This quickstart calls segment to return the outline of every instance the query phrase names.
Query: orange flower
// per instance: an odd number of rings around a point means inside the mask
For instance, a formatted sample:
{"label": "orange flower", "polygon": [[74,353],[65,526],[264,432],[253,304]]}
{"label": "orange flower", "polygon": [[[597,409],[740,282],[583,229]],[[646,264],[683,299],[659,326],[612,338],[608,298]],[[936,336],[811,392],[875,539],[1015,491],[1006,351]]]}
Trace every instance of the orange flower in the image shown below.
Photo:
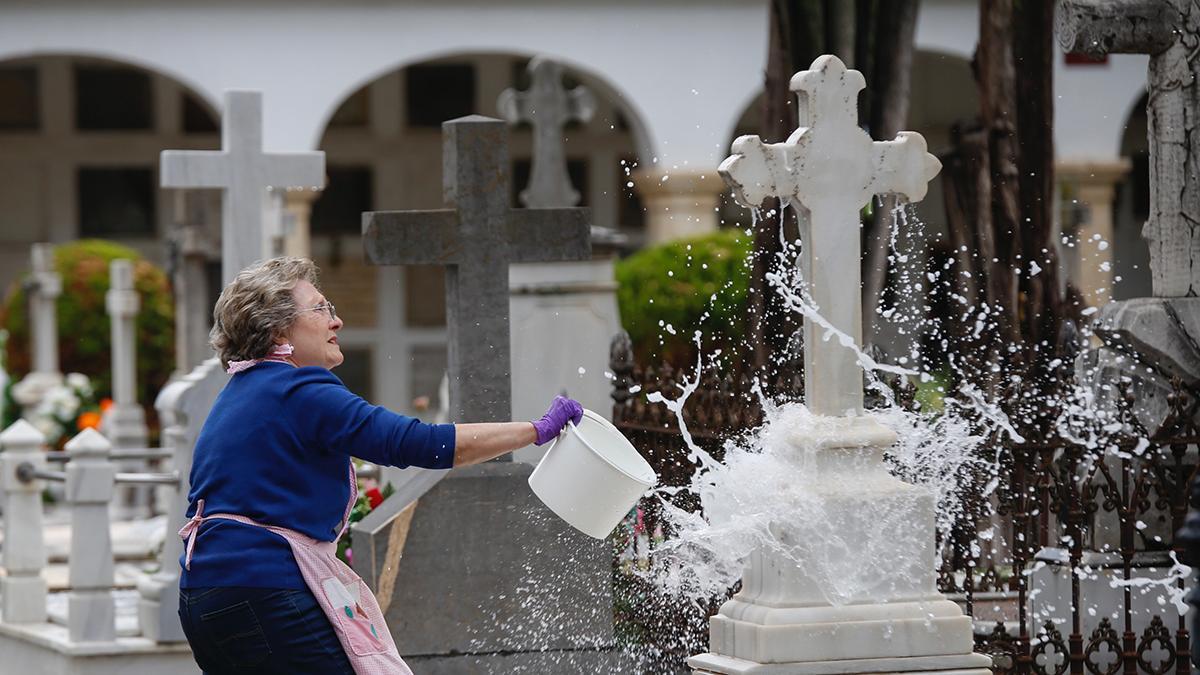
{"label": "orange flower", "polygon": [[100,399],[99,406],[101,413],[107,412],[113,404],[113,400],[107,397]]}
{"label": "orange flower", "polygon": [[101,414],[94,411],[86,411],[77,417],[77,428],[81,431],[87,428],[98,428],[101,423]]}

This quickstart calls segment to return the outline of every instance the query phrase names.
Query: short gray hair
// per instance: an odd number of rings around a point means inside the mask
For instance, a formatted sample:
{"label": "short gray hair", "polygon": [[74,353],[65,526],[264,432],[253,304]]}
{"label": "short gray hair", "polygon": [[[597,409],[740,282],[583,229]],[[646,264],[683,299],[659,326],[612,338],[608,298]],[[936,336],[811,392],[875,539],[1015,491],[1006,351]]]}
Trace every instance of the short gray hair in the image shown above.
{"label": "short gray hair", "polygon": [[241,271],[222,291],[213,311],[214,324],[210,334],[210,342],[224,366],[231,362],[266,357],[275,338],[285,333],[294,320],[298,311],[292,291],[299,282],[306,281],[316,286],[318,282],[318,268],[310,259],[297,257],[278,257],[257,263]]}

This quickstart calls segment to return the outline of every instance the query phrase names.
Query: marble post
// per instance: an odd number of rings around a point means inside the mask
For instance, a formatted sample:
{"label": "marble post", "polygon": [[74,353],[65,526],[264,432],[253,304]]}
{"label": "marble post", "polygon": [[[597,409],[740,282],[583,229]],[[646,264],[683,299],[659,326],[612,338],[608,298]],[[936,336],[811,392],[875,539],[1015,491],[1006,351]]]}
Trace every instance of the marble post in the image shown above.
{"label": "marble post", "polygon": [[15,385],[13,391],[14,398],[26,413],[38,405],[48,390],[62,384],[62,375],[60,371],[56,303],[62,292],[62,280],[55,268],[53,244],[39,243],[32,246],[32,276],[29,288],[28,299],[31,346],[33,361],[31,372]]}
{"label": "marble post", "polygon": [[114,494],[116,467],[108,459],[112,446],[104,436],[94,429],[85,429],[66,444],[65,449],[72,456],[66,467],[66,499],[71,515],[71,537],[69,559],[68,630],[71,642],[112,641],[116,638],[115,605],[112,593],[114,582],[113,555],[108,508]]}
{"label": "marble post", "polygon": [[47,621],[47,585],[41,574],[47,560],[44,542],[42,492],[44,485],[42,480],[20,481],[16,468],[26,463],[38,470],[45,470],[44,436],[26,420],[19,420],[0,434],[0,490],[4,490],[3,517],[4,526],[3,565],[8,574],[0,578],[0,618],[9,623],[39,623]]}
{"label": "marble post", "polygon": [[[138,402],[137,391],[136,320],[140,307],[140,298],[134,287],[134,265],[131,260],[117,259],[110,262],[110,287],[106,295],[106,304],[111,326],[111,336],[113,404],[105,414],[102,430],[115,448],[121,449],[146,448],[148,433],[144,411]],[[143,519],[151,516],[150,496],[153,488],[149,486],[121,486],[113,506],[117,516],[129,519]],[[122,463],[122,470],[147,471],[147,462],[139,460],[127,460]]]}
{"label": "marble post", "polygon": [[1061,183],[1070,188],[1077,204],[1080,220],[1075,233],[1075,247],[1069,261],[1073,279],[1089,305],[1098,308],[1112,299],[1114,279],[1113,268],[1113,247],[1114,239],[1113,204],[1117,184],[1131,170],[1128,158],[1117,161],[1104,162],[1082,161],[1060,161],[1054,169]]}
{"label": "marble post", "polygon": [[[824,418],[822,433],[800,431],[791,439],[795,448],[812,450],[823,509],[848,544],[879,536],[861,514],[884,510],[896,525],[888,535],[894,544],[887,560],[869,559],[866,546],[841,552],[864,569],[878,570],[867,588],[844,604],[832,605],[825,587],[807,568],[770,549],[751,552],[741,589],[710,621],[710,651],[688,661],[699,674],[950,672],[987,675],[990,658],[973,653],[972,620],[936,590],[935,495],[892,477],[882,460],[884,452],[897,437],[862,409],[862,371],[847,339],[862,344],[859,209],[877,194],[893,194],[910,201],[920,201],[940,166],[918,133],[902,132],[892,141],[875,142],[857,125],[857,100],[866,80],[834,56],[823,56],[791,79],[791,89],[798,94],[800,127],[783,143],[766,144],[757,136],[741,136],[719,169],[740,204],[754,208],[773,196],[800,205],[802,247],[799,261],[812,299],[828,326],[806,319],[804,360],[807,407]],[[795,536],[785,521],[772,526],[782,543]],[[825,340],[828,331],[841,334]]]}
{"label": "marble post", "polygon": [[222,151],[196,151],[166,150],[161,153],[160,181],[163,188],[219,188],[224,190],[222,218],[222,280],[227,284],[242,269],[270,254],[273,239],[278,235],[268,214],[272,212],[271,189],[294,187],[317,189],[325,183],[324,152],[268,153],[263,151],[261,91],[226,91],[222,123]]}
{"label": "marble post", "polygon": [[162,425],[162,446],[173,451],[170,468],[179,474],[179,485],[165,486],[162,491],[169,532],[160,554],[158,571],[139,578],[137,584],[139,595],[138,610],[139,624],[143,636],[156,642],[181,642],[185,640],[177,613],[180,568],[178,562],[183,546],[182,541],[172,533],[186,521],[188,482],[195,440],[215,398],[228,379],[218,360],[211,357],[187,375],[172,382],[161,390],[155,403]]}
{"label": "marble post", "polygon": [[646,218],[647,243],[651,244],[706,234],[717,231],[719,223],[719,208],[721,196],[727,188],[715,171],[640,169],[631,174],[632,181],[645,206]]}

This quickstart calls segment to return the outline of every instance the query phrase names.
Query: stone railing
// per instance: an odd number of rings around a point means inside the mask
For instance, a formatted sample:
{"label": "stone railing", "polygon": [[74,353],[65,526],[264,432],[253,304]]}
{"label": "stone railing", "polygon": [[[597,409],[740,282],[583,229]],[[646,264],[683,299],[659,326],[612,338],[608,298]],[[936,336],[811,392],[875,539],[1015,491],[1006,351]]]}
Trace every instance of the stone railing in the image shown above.
{"label": "stone railing", "polygon": [[[201,423],[226,378],[215,358],[162,390],[155,405],[164,424],[162,448],[113,450],[112,442],[94,429],[86,429],[65,445],[65,465],[61,471],[49,469],[44,436],[29,423],[21,419],[0,434],[0,495],[3,499],[4,529],[3,563],[8,575],[0,579],[0,624],[47,623],[47,585],[42,574],[48,562],[44,540],[42,492],[48,482],[63,482],[65,502],[72,523],[69,561],[68,632],[70,642],[115,641],[114,562],[108,509],[118,486],[163,486],[169,531],[183,523],[193,447]],[[184,640],[176,612],[181,541],[168,533],[159,556],[159,571],[139,579],[138,634],[156,642],[175,642]],[[170,468],[163,472],[118,472],[117,461],[166,459]]]}

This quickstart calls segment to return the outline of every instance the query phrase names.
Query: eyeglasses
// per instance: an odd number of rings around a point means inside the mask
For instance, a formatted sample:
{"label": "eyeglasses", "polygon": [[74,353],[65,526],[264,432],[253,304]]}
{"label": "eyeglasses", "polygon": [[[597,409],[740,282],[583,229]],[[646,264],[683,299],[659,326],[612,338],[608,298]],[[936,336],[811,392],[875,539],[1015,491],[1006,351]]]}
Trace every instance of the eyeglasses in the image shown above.
{"label": "eyeglasses", "polygon": [[327,301],[316,306],[300,310],[296,314],[298,314],[310,311],[318,311],[325,310],[331,320],[336,320],[337,316],[335,307],[333,303]]}

